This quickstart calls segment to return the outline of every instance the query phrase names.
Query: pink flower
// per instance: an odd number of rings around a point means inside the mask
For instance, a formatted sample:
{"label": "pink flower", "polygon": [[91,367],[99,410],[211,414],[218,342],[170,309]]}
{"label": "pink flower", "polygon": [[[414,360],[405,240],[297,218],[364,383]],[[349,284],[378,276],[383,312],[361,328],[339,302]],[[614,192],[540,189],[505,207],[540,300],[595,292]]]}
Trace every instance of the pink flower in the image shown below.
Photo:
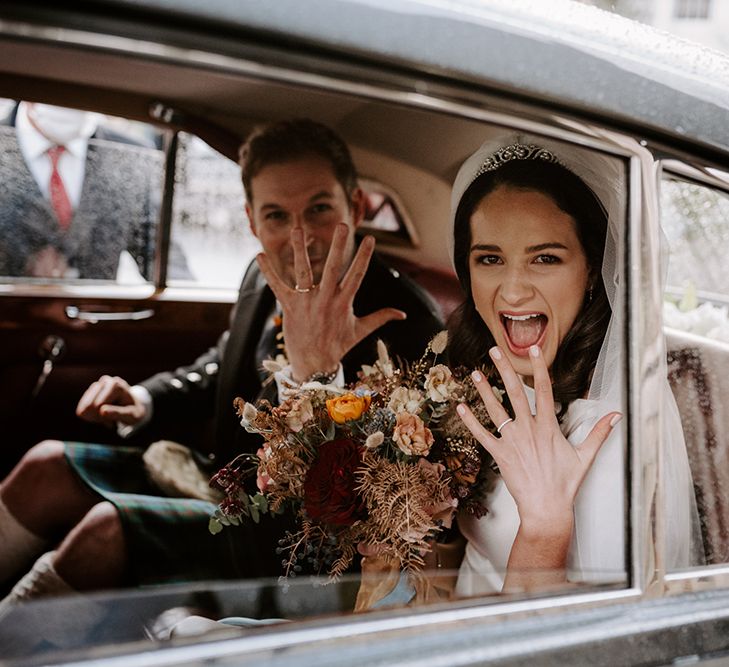
{"label": "pink flower", "polygon": [[[451,497],[450,492],[442,501],[432,503],[426,510],[431,517],[437,522],[442,522],[442,526],[447,529],[451,527],[456,507],[458,503],[457,499]],[[418,461],[418,465],[425,474],[430,474],[439,479],[445,471],[445,467],[439,463],[433,463],[423,458]]]}
{"label": "pink flower", "polygon": [[397,414],[396,423],[393,433],[393,439],[401,451],[408,455],[412,456],[416,455],[423,456],[427,455],[434,441],[432,433],[425,425],[419,417],[408,412],[401,412]]}
{"label": "pink flower", "polygon": [[262,494],[266,492],[272,480],[266,471],[264,467],[268,452],[263,448],[259,448],[257,452],[260,462],[257,471],[257,475],[256,484],[258,489]]}

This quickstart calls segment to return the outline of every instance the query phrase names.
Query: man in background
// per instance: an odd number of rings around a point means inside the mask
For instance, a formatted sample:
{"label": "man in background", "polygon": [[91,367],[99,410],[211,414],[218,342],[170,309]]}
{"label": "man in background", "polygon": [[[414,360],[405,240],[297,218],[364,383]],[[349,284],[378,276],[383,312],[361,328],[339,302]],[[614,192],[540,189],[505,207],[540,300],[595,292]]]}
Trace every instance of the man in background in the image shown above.
{"label": "man in background", "polygon": [[[31,102],[20,102],[0,125],[0,275],[63,279],[116,279],[121,259],[125,254],[142,278],[149,280],[152,276],[157,223],[162,184],[163,154],[151,144],[103,126],[101,114]],[[170,278],[192,278],[181,250],[173,246],[170,250]]]}

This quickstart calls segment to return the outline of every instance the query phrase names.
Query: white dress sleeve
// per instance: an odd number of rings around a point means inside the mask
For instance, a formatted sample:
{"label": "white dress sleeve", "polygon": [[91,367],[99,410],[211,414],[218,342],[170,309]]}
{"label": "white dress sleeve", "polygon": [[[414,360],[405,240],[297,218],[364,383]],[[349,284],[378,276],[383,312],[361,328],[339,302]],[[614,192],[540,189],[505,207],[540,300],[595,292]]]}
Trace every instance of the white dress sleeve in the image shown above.
{"label": "white dress sleeve", "polygon": [[[575,499],[574,510],[575,521],[571,546],[568,554],[567,579],[574,582],[607,583],[626,581],[626,486],[625,450],[621,428],[617,426],[603,444]],[[563,431],[570,443],[576,446],[582,443],[599,419],[603,416],[604,404],[588,400],[577,400],[571,404],[563,424]]]}

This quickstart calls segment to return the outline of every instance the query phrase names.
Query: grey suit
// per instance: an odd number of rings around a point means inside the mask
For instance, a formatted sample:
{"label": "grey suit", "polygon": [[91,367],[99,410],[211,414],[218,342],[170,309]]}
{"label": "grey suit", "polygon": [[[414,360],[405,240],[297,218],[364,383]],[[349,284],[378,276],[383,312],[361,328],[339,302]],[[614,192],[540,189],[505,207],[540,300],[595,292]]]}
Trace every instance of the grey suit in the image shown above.
{"label": "grey suit", "polygon": [[[126,250],[130,252],[143,276],[148,279],[152,276],[157,215],[161,193],[163,154],[152,148],[132,143],[128,139],[102,128],[89,140],[81,198],[67,232],[60,229],[51,205],[42,195],[20,151],[13,124],[0,126],[0,276],[24,276],[30,258],[47,246],[60,251],[77,278],[114,280],[117,271],[120,252]],[[171,249],[170,277],[185,278],[191,277],[184,258],[178,249]]]}

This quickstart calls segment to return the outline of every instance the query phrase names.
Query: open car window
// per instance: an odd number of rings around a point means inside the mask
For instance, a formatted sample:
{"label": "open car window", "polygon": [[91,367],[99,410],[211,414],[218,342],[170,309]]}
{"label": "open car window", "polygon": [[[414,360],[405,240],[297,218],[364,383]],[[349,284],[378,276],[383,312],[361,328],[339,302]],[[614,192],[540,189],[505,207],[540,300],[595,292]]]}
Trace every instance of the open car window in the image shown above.
{"label": "open car window", "polygon": [[[478,483],[479,500],[470,497],[475,488],[463,483],[461,529],[479,548],[466,555],[471,573],[464,579],[459,571],[463,543],[450,553],[447,544],[423,557],[431,571],[424,579],[417,579],[421,556],[401,545],[424,539],[407,517],[408,504],[415,499],[402,494],[381,475],[380,489],[371,490],[370,501],[392,509],[400,502],[404,524],[393,519],[389,527],[401,546],[413,559],[415,578],[401,572],[399,563],[373,553],[364,579],[360,545],[344,534],[345,526],[312,529],[309,519],[301,514],[282,536],[277,551],[279,578],[245,580],[246,561],[238,563],[243,576],[227,582],[184,581],[174,586],[89,595],[83,599],[31,603],[14,611],[0,630],[14,639],[13,655],[22,656],[24,650],[54,653],[113,642],[168,641],[173,645],[189,641],[185,634],[200,632],[200,626],[182,624],[170,636],[171,628],[188,614],[214,619],[234,617],[223,627],[202,625],[202,629],[235,633],[287,632],[295,623],[336,624],[366,620],[369,612],[397,618],[434,609],[475,609],[478,605],[554,596],[612,593],[627,588],[629,581],[626,480],[627,432],[620,427],[614,447],[585,486],[587,500],[577,519],[580,530],[593,530],[597,524],[590,519],[593,510],[610,517],[611,527],[603,549],[591,538],[581,545],[587,550],[571,561],[566,579],[556,581],[546,589],[501,592],[515,521],[512,504],[503,501],[508,494],[492,464],[484,463]],[[232,286],[257,246],[245,225],[238,167],[191,135],[181,134],[178,150],[171,239],[183,250],[194,278],[202,284]],[[274,515],[276,500],[240,488],[228,490],[228,499],[243,504],[244,512],[222,512],[209,503],[209,526],[203,528],[227,540],[255,541],[260,519],[263,532],[288,519]],[[383,402],[374,420],[358,432],[364,442],[367,431],[393,427],[396,409]],[[318,406],[316,427],[305,433],[322,447],[336,425]],[[503,132],[503,127],[453,118],[453,132],[460,121],[468,135],[486,138]],[[627,197],[628,164],[623,155],[603,155],[619,177],[616,182],[622,197]],[[401,475],[404,486],[416,470],[396,467],[403,455],[392,445],[386,445],[393,456],[381,454],[381,464]],[[54,618],[68,619],[68,625],[48,624],[43,645],[28,630],[53,607]],[[424,190],[437,182],[441,196],[438,210],[446,210],[450,185],[444,176],[431,175],[421,182]],[[621,198],[614,208],[616,238],[624,239],[630,221],[623,218],[624,202]],[[309,504],[307,512],[327,511],[328,486],[337,480],[335,473],[323,475],[319,509]],[[456,504],[456,497],[442,487],[429,489],[447,509]],[[358,494],[345,499],[344,514],[360,513]],[[417,386],[425,386],[428,365],[436,364],[437,354],[425,358]],[[282,468],[277,480],[283,485],[301,482],[300,471],[289,478]],[[192,532],[181,536],[187,553],[194,554],[196,537]],[[173,477],[172,469],[155,469],[150,459],[148,473]],[[473,443],[453,452],[456,458],[474,453]],[[411,371],[394,359],[398,379]],[[464,146],[463,159],[481,143],[477,141]],[[420,498],[422,509],[434,502],[434,496]],[[212,471],[208,465],[207,477],[194,479],[203,488]],[[493,526],[480,536],[479,522]],[[447,226],[432,215],[443,235]],[[427,534],[431,518],[421,516]],[[580,150],[602,155],[598,147]],[[575,148],[567,136],[561,145]],[[437,403],[430,401],[427,409],[439,410]],[[386,194],[376,201],[388,206]],[[408,256],[409,261],[418,261],[417,252]],[[243,420],[240,430],[253,428]],[[616,379],[621,387],[626,379],[619,375]],[[615,400],[624,402],[621,388]],[[200,378],[187,374],[193,385]],[[346,557],[347,568],[336,565]]]}

